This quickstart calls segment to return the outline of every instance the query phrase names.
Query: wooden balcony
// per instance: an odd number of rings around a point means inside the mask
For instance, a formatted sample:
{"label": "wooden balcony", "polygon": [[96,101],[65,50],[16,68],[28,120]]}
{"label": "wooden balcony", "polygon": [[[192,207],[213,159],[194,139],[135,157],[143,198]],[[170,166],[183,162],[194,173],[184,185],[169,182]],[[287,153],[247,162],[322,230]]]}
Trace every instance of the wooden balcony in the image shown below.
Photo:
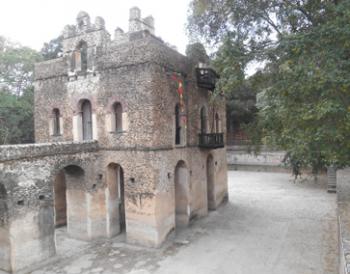
{"label": "wooden balcony", "polygon": [[219,76],[213,69],[209,68],[196,68],[197,85],[198,87],[213,91],[215,89],[217,78],[218,80]]}
{"label": "wooden balcony", "polygon": [[211,149],[223,148],[225,146],[224,143],[224,134],[222,133],[212,133],[206,134],[208,133],[201,133],[203,134],[199,134],[199,146],[200,148]]}

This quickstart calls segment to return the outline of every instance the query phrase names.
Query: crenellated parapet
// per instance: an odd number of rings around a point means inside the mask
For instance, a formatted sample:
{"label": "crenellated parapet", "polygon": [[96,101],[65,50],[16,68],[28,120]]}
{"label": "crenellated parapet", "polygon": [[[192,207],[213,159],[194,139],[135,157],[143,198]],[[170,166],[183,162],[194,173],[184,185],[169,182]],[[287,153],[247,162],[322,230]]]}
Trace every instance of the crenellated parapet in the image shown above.
{"label": "crenellated parapet", "polygon": [[99,16],[96,17],[94,23],[91,23],[91,20],[89,14],[83,11],[82,11],[78,13],[76,20],[76,24],[74,25],[66,25],[63,31],[64,40],[65,39],[71,38],[73,37],[86,34],[92,32],[98,31],[105,30],[105,22],[103,18]]}
{"label": "crenellated parapet", "polygon": [[135,32],[143,30],[148,30],[151,34],[155,35],[154,18],[150,16],[143,18],[141,16],[141,11],[138,7],[134,7],[130,9],[129,24],[129,32]]}
{"label": "crenellated parapet", "polygon": [[152,16],[148,16],[144,18],[141,17],[141,11],[138,7],[134,7],[130,9],[129,16],[129,30],[128,32],[124,32],[121,28],[118,27],[115,31],[114,36],[113,45],[116,45],[124,43],[130,41],[130,37],[133,37],[133,33],[144,32],[151,34],[153,37],[155,34],[155,28],[154,19]]}
{"label": "crenellated parapet", "polygon": [[66,25],[63,31],[63,56],[66,57],[67,67],[67,74],[70,81],[78,79],[82,76],[85,77],[89,75],[95,76],[98,72],[97,63],[97,58],[105,53],[111,45],[117,45],[125,43],[135,38],[134,33],[146,33],[153,36],[155,32],[154,24],[154,20],[152,16],[142,18],[140,9],[136,7],[130,9],[129,28],[129,32],[124,32],[121,28],[117,28],[114,33],[114,39],[112,42],[110,36],[105,27],[105,20],[101,17],[96,17],[94,22],[92,24],[89,14],[83,11],[78,14],[75,25]]}
{"label": "crenellated parapet", "polygon": [[106,50],[110,42],[110,35],[105,28],[105,20],[101,17],[96,17],[94,23],[91,23],[90,17],[86,12],[82,11],[77,16],[75,25],[66,25],[63,31],[64,40],[63,41],[63,54],[67,59],[68,76],[70,80],[74,80],[83,75],[96,74],[96,58]]}

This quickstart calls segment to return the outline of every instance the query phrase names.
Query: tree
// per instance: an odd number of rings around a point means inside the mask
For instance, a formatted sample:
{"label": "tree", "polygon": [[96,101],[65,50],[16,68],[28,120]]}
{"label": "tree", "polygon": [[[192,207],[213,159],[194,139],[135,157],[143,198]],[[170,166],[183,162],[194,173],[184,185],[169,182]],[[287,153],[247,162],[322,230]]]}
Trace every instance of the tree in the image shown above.
{"label": "tree", "polygon": [[282,41],[276,50],[280,52],[278,61],[275,62],[272,71],[273,82],[270,87],[265,93],[265,105],[259,114],[260,127],[265,131],[273,143],[277,144],[290,152],[291,158],[300,160],[302,166],[310,165],[315,169],[331,165],[343,166],[350,163],[350,107],[350,81],[348,75],[350,67],[350,34],[349,30],[350,8],[349,4],[345,2],[333,7],[332,18],[306,32],[302,32],[290,35]]}
{"label": "tree", "polygon": [[33,78],[34,66],[35,62],[41,60],[40,55],[34,50],[27,47],[24,47],[17,43],[14,43],[9,40],[5,38],[0,36],[0,90],[6,90],[18,96],[22,95],[24,91],[32,86]]}
{"label": "tree", "polygon": [[229,35],[225,37],[225,39],[215,55],[213,62],[213,66],[220,75],[220,79],[217,86],[217,90],[226,95],[227,107],[227,126],[228,132],[232,132],[239,131],[242,126],[252,121],[256,109],[255,105],[256,101],[256,94],[254,88],[253,79],[247,79],[245,73],[246,68],[250,58],[246,53],[245,48],[242,42]]}
{"label": "tree", "polygon": [[[243,49],[239,56],[249,56],[249,60],[259,61],[266,65],[261,73],[266,83],[260,81],[259,108],[253,128],[251,137],[257,142],[263,140],[286,150],[292,162],[297,163],[300,168],[311,166],[315,169],[334,164],[340,166],[350,164],[350,127],[349,123],[350,85],[347,75],[350,67],[350,53],[349,48],[350,34],[349,30],[350,8],[348,1],[294,0],[274,1],[232,0],[194,0],[191,4],[191,13],[189,19],[189,30],[196,35],[207,40],[211,44],[222,46],[227,40],[227,35],[231,37],[231,46],[239,42]],[[218,61],[225,67],[235,67],[235,57],[229,62]],[[228,78],[228,82],[236,82]]]}
{"label": "tree", "polygon": [[62,54],[63,49],[62,45],[63,37],[61,34],[60,36],[54,39],[53,39],[47,43],[44,43],[44,44],[40,52],[44,60],[49,60],[57,58],[61,56]]}
{"label": "tree", "polygon": [[6,144],[34,142],[33,101],[33,80],[34,64],[42,59],[38,53],[31,49],[12,42],[5,38],[0,36],[0,144]]}

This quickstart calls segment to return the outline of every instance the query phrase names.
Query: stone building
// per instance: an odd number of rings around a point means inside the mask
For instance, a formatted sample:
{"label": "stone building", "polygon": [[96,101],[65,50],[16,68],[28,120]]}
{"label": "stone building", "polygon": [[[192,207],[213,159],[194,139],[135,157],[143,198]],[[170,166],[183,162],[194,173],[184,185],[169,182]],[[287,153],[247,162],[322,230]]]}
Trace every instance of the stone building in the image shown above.
{"label": "stone building", "polygon": [[158,247],[179,227],[187,226],[191,220],[205,216],[227,199],[227,177],[226,150],[224,146],[225,100],[219,96],[213,104],[210,100],[210,95],[215,86],[216,73],[190,56],[183,56],[154,35],[154,21],[152,17],[142,18],[139,8],[131,8],[130,13],[130,24],[128,33],[117,27],[113,40],[106,30],[104,20],[98,16],[92,24],[88,13],[80,12],[75,25],[69,25],[64,28],[63,57],[37,64],[35,68],[35,135],[37,144],[31,145],[5,146],[0,149],[0,269],[14,272],[32,265],[54,255],[56,251],[55,227],[66,226],[70,237],[86,240],[112,237],[122,232],[126,233],[126,242],[151,247]]}

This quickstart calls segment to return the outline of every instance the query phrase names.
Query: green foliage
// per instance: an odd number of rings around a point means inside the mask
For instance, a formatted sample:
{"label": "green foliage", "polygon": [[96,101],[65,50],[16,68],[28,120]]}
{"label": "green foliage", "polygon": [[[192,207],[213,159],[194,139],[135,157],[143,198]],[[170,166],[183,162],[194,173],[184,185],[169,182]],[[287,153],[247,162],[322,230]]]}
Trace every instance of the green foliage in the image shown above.
{"label": "green foliage", "polygon": [[40,55],[35,51],[31,49],[12,42],[0,36],[0,144],[10,144],[28,142],[34,142],[34,133],[33,110],[34,105],[33,98],[33,78],[34,64],[41,59]]}
{"label": "green foliage", "polygon": [[310,165],[314,167],[334,164],[340,166],[350,163],[350,81],[348,74],[350,67],[350,22],[350,5],[345,2],[336,6],[328,13],[333,15],[327,22],[318,25],[307,31],[290,35],[281,41],[280,45],[276,50],[279,54],[279,59],[274,64],[274,69],[271,73],[273,81],[265,96],[265,105],[260,112],[260,128],[266,131],[272,142],[277,144],[305,162],[304,166]]}
{"label": "green foliage", "polygon": [[243,123],[250,123],[256,110],[255,104],[256,100],[256,96],[254,83],[254,79],[246,79],[244,71],[249,61],[249,56],[247,55],[242,41],[236,40],[228,36],[227,36],[215,56],[213,61],[213,65],[218,73],[220,74],[220,79],[217,85],[217,90],[226,95],[227,103],[227,116],[230,126],[239,125]]}
{"label": "green foliage", "polygon": [[49,60],[57,58],[61,56],[63,49],[62,43],[63,39],[63,37],[61,34],[60,36],[54,39],[53,39],[47,43],[44,43],[43,47],[40,52],[44,60]]}
{"label": "green foliage", "polygon": [[34,63],[41,59],[40,55],[34,50],[27,47],[24,47],[16,43],[11,42],[5,38],[0,36],[0,90],[6,90],[11,92],[18,96],[22,94],[25,90],[31,87],[33,79]]}
{"label": "green foliage", "polygon": [[34,142],[34,132],[33,109],[33,87],[27,89],[22,96],[17,96],[7,91],[0,92],[0,145],[3,144],[31,143]]}
{"label": "green foliage", "polygon": [[348,76],[350,69],[350,1],[331,1],[311,0],[307,1],[291,0],[281,1],[225,0],[193,0],[191,4],[191,13],[189,19],[189,28],[192,34],[206,39],[209,43],[219,45],[216,62],[216,67],[220,70],[225,82],[219,87],[226,90],[226,94],[233,94],[247,85],[242,74],[245,63],[251,61],[263,61],[266,67],[252,78],[253,91],[258,91],[257,99],[258,113],[256,113],[249,130],[250,138],[257,144],[264,143],[280,147],[288,152],[289,161],[299,170],[305,167],[312,167],[315,172],[327,165],[343,166],[350,164],[350,80]]}
{"label": "green foliage", "polygon": [[206,64],[209,63],[209,56],[208,56],[204,47],[201,43],[193,43],[195,44],[188,45],[186,49],[186,55],[190,58],[195,62],[198,63],[202,63]]}

